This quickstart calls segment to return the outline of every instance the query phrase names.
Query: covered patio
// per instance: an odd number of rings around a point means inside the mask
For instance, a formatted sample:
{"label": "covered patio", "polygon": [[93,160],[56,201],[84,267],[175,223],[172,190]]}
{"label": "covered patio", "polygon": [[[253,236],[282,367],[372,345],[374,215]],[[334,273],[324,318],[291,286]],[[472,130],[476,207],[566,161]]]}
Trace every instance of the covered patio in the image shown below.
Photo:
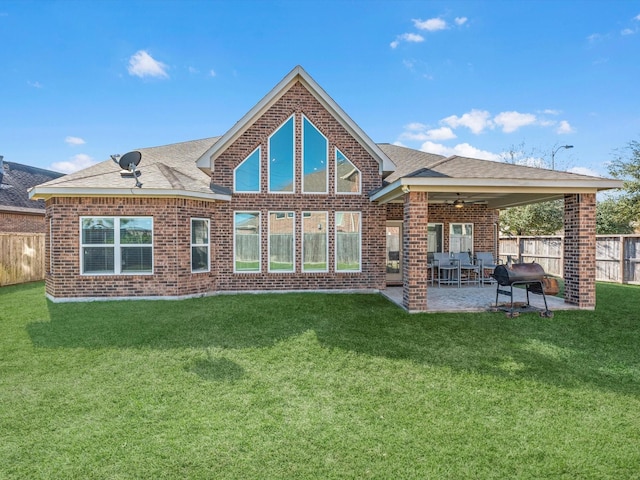
{"label": "covered patio", "polygon": [[[490,252],[498,258],[498,214],[500,209],[560,199],[564,201],[564,299],[550,306],[550,310],[568,307],[589,310],[595,309],[595,273],[596,195],[599,191],[622,187],[622,181],[456,156],[446,158],[391,145],[383,145],[382,150],[396,158],[402,159],[400,168],[385,178],[386,185],[371,195],[371,200],[387,206],[387,224],[392,221],[401,225],[401,295],[393,288],[387,289],[386,296],[410,312],[485,310],[495,301],[495,288],[438,288],[430,285],[429,260],[433,252]],[[463,247],[454,241],[452,225],[471,225],[472,233]],[[429,227],[435,222],[443,227],[444,236],[437,250],[429,242]]]}

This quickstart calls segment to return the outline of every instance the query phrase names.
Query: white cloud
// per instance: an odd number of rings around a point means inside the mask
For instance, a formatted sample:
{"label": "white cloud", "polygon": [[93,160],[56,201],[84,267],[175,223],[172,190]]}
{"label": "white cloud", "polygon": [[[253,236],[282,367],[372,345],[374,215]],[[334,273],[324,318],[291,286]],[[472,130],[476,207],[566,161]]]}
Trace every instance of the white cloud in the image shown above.
{"label": "white cloud", "polygon": [[210,77],[216,77],[217,75],[217,74],[214,69],[210,69],[209,74]]}
{"label": "white cloud", "polygon": [[415,141],[428,141],[435,140],[439,141],[452,139],[457,137],[450,127],[443,127],[435,129],[428,129],[428,127],[419,123],[413,123],[405,126],[405,131],[400,136],[401,139]]}
{"label": "white cloud", "polygon": [[27,84],[32,87],[34,88],[38,88],[39,89],[43,88],[43,86],[40,82],[36,81],[28,81]]}
{"label": "white cloud", "polygon": [[455,23],[460,26],[465,24],[468,20],[468,18],[466,17],[456,17],[455,19]]}
{"label": "white cloud", "polygon": [[628,28],[624,28],[620,33],[624,36],[628,35],[632,35],[636,33],[636,31],[632,29]]}
{"label": "white cloud", "polygon": [[434,32],[432,31],[437,31],[446,29],[447,25],[446,21],[440,18],[431,18],[424,21],[419,19],[413,19],[414,26],[419,29]]}
{"label": "white cloud", "polygon": [[552,109],[546,109],[542,111],[543,114],[552,115],[558,115],[562,113],[560,110]]}
{"label": "white cloud", "polygon": [[189,66],[188,68],[188,72],[191,74],[198,74],[199,72],[199,70],[194,67]]}
{"label": "white cloud", "polygon": [[130,75],[137,76],[141,78],[145,77],[168,78],[167,70],[168,66],[163,63],[156,60],[144,50],[140,50],[133,55],[132,55],[129,61],[128,71]]}
{"label": "white cloud", "polygon": [[67,136],[64,141],[69,145],[74,146],[82,145],[86,143],[85,140],[79,137],[69,136]]}
{"label": "white cloud", "polygon": [[536,123],[536,116],[528,113],[520,113],[516,111],[510,111],[508,112],[502,112],[495,116],[494,119],[495,124],[502,126],[503,132],[508,133],[513,132],[522,127]]}
{"label": "white cloud", "polygon": [[558,129],[557,127],[556,133],[561,134],[566,134],[573,133],[576,131],[575,130],[566,120],[562,120],[559,124]]}
{"label": "white cloud", "polygon": [[579,167],[572,167],[567,170],[568,172],[573,173],[584,175],[599,177],[603,176],[598,172],[592,169],[585,167],[581,167],[577,166]]}
{"label": "white cloud", "polygon": [[418,34],[410,33],[405,33],[400,35],[390,44],[391,48],[397,48],[401,42],[419,43],[424,41],[424,37]]}
{"label": "white cloud", "polygon": [[93,158],[88,155],[84,154],[77,154],[69,159],[68,161],[54,162],[51,166],[51,170],[58,171],[64,173],[72,173],[79,170],[86,168],[97,163]]}
{"label": "white cloud", "polygon": [[635,20],[640,21],[640,14],[639,14],[633,18]]}
{"label": "white cloud", "polygon": [[464,114],[460,117],[453,115],[441,120],[442,123],[456,129],[461,126],[467,127],[475,134],[480,134],[486,129],[494,126],[490,118],[490,113],[487,111],[472,109],[471,111]]}

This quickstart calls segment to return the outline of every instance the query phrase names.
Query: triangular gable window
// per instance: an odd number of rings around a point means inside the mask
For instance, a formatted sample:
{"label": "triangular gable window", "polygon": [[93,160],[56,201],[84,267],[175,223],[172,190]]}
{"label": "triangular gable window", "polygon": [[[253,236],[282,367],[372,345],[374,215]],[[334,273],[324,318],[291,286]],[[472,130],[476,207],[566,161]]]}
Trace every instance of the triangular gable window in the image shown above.
{"label": "triangular gable window", "polygon": [[344,194],[358,194],[361,190],[361,171],[352,163],[348,159],[340,150],[336,149],[335,157],[336,163],[336,192]]}
{"label": "triangular gable window", "polygon": [[260,165],[260,154],[261,150],[259,146],[242,162],[234,169],[234,191],[244,193],[260,193],[260,174],[261,170]]}
{"label": "triangular gable window", "polygon": [[293,114],[287,121],[278,128],[274,134],[269,137],[269,169],[269,177],[268,184],[269,192],[280,193],[292,193],[295,191],[294,186],[294,121],[295,123]]}

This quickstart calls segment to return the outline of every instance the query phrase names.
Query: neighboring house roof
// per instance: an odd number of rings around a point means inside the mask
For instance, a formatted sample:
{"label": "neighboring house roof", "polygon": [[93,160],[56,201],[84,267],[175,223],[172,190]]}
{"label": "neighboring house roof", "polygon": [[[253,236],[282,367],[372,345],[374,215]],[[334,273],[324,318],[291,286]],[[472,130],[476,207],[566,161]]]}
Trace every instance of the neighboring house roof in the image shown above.
{"label": "neighboring house roof", "polygon": [[386,178],[384,186],[372,193],[372,199],[383,203],[400,201],[404,193],[409,190],[429,192],[429,203],[450,203],[462,195],[463,200],[474,203],[484,203],[493,208],[505,208],[535,202],[558,199],[569,193],[594,193],[598,191],[622,187],[621,181],[572,173],[458,156],[445,157],[418,151],[395,145],[384,144],[379,147],[399,166],[397,170]]}
{"label": "neighboring house roof", "polygon": [[209,176],[196,166],[196,160],[202,153],[217,141],[220,137],[213,137],[184,142],[163,146],[137,149],[142,155],[138,166],[139,180],[144,188],[136,188],[133,175],[121,171],[120,166],[111,160],[107,160],[36,188],[31,194],[40,198],[46,198],[52,195],[87,196],[139,195],[150,196],[173,196],[230,201],[231,190],[212,184]]}
{"label": "neighboring house roof", "polygon": [[300,82],[323,106],[363,147],[379,164],[380,173],[387,173],[396,169],[393,162],[369,137],[316,82],[301,66],[297,66],[288,74],[261,100],[226,133],[221,137],[220,141],[210,147],[197,161],[199,167],[213,172],[215,159],[232,143],[250,127],[263,113],[280,99],[296,82]]}
{"label": "neighboring house roof", "polygon": [[0,166],[0,210],[7,211],[29,213],[44,213],[45,206],[43,200],[33,200],[29,199],[28,189],[38,185],[63,176],[64,174],[57,172],[7,161],[1,161]]}

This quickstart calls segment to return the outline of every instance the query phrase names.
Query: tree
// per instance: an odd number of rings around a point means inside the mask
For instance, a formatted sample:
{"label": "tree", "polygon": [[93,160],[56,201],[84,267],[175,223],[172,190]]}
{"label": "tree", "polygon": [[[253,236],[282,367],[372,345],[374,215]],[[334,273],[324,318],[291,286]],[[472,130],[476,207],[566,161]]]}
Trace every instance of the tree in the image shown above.
{"label": "tree", "polygon": [[550,235],[555,234],[563,229],[564,209],[563,199],[554,201],[539,203],[518,207],[509,208],[500,212],[500,227],[503,234],[518,235]]}
{"label": "tree", "polygon": [[628,234],[633,233],[634,229],[629,218],[625,217],[624,213],[620,210],[620,204],[614,197],[609,197],[597,203],[596,218],[596,224],[597,234]]}
{"label": "tree", "polygon": [[614,177],[624,181],[623,190],[615,201],[618,203],[616,210],[618,217],[625,219],[637,226],[640,220],[640,141],[635,140],[630,142],[622,151],[618,151],[614,159],[609,166],[609,173]]}

